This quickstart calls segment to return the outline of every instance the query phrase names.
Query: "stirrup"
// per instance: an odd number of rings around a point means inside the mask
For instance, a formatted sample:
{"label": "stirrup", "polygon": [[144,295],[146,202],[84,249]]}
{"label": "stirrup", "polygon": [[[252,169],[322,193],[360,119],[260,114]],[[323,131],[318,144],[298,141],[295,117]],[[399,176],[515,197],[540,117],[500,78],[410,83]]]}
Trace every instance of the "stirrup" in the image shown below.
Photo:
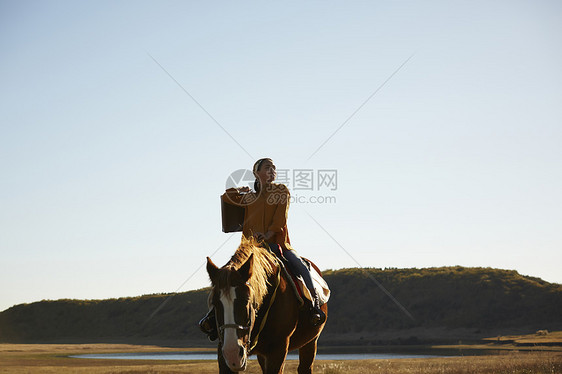
{"label": "stirrup", "polygon": [[318,326],[322,324],[326,321],[326,316],[324,312],[318,307],[314,305],[311,309],[311,324],[314,326]]}

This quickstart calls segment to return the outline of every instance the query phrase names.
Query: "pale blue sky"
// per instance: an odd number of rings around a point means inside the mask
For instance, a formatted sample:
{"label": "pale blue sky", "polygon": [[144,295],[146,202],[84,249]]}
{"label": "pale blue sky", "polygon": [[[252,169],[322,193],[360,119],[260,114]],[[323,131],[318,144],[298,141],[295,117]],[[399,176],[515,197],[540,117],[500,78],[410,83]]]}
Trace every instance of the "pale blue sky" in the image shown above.
{"label": "pale blue sky", "polygon": [[[219,197],[231,172],[251,166],[257,157],[272,157],[280,169],[338,169],[337,191],[292,191],[300,196],[335,195],[337,202],[329,204],[294,203],[290,209],[289,228],[294,248],[324,269],[358,266],[323,229],[365,267],[477,266],[507,268],[562,284],[562,70],[562,4],[557,1],[364,1],[264,2],[0,1],[0,268],[0,311],[21,302],[63,298],[105,298],[194,289],[208,285],[207,274],[198,268],[229,236],[220,232]],[[152,59],[152,55],[246,150],[241,149]],[[309,160],[310,155],[395,71],[391,79]],[[237,233],[212,259],[222,265],[233,252],[239,237]]]}

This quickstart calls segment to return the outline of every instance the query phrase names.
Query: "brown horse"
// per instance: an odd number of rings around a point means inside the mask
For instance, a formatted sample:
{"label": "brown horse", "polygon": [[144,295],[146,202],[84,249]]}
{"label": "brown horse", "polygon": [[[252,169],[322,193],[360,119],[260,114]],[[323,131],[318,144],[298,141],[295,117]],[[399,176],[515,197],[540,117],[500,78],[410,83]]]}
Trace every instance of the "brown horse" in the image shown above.
{"label": "brown horse", "polygon": [[[299,360],[298,373],[312,373],[317,346],[317,340],[324,326],[313,326],[310,320],[310,312],[308,308],[301,308],[285,274],[281,269],[276,257],[252,239],[248,240],[244,239],[228,263],[219,269],[207,256],[207,270],[212,283],[212,288],[209,298],[210,306],[215,307],[217,326],[219,331],[218,360],[220,373],[230,373],[245,370],[249,354],[256,354],[263,373],[270,374],[282,373],[287,353],[292,350],[299,349]],[[327,316],[327,303],[321,308]]]}

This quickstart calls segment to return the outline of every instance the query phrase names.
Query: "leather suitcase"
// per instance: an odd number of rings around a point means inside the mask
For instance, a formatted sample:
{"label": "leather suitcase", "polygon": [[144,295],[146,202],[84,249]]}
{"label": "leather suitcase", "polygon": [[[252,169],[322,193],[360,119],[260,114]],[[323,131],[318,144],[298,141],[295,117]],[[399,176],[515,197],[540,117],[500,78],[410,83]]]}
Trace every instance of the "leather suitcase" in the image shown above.
{"label": "leather suitcase", "polygon": [[226,233],[242,231],[244,219],[245,211],[244,207],[226,203],[221,198],[221,205],[222,227],[222,231]]}

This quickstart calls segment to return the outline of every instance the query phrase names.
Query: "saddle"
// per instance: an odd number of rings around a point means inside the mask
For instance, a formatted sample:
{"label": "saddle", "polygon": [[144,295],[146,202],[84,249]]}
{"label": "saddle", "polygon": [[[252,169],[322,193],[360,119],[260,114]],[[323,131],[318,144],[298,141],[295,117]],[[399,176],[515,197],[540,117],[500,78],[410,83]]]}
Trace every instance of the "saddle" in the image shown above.
{"label": "saddle", "polygon": [[[281,268],[281,271],[285,273],[287,279],[291,280],[289,283],[294,292],[295,296],[299,302],[300,306],[304,306],[304,300],[306,299],[313,303],[313,299],[310,291],[303,280],[302,276],[294,274],[287,265],[288,261],[283,256],[280,258],[276,255]],[[316,269],[308,259],[301,257],[304,263],[310,272],[315,292],[318,297],[319,305],[322,305],[328,302],[330,295],[330,290],[328,285]],[[283,249],[279,247],[281,255],[283,253]]]}

